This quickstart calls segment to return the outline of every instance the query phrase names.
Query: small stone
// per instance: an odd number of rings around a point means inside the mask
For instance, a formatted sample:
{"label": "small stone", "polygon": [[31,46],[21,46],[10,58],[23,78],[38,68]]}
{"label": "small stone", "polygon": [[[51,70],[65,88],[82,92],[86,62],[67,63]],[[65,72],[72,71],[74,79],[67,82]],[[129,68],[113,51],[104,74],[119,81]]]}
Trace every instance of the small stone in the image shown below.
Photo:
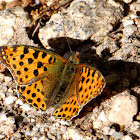
{"label": "small stone", "polygon": [[111,128],[109,134],[109,135],[113,135],[111,134],[115,133],[115,129]]}
{"label": "small stone", "polygon": [[123,26],[126,27],[126,26],[134,24],[134,21],[129,19],[123,19]]}
{"label": "small stone", "polygon": [[3,73],[2,75],[0,72],[0,81],[4,80],[4,76],[5,77]]}
{"label": "small stone", "polygon": [[121,140],[132,140],[132,139],[129,135],[125,135]]}
{"label": "small stone", "polygon": [[6,87],[2,87],[1,91],[4,93],[7,92],[7,87],[5,86]]}
{"label": "small stone", "polygon": [[83,140],[83,137],[77,129],[68,129],[69,139],[76,140]]}
{"label": "small stone", "polygon": [[117,132],[115,131],[111,136],[115,139],[121,139],[123,137],[123,133],[121,132]]}
{"label": "small stone", "polygon": [[14,103],[15,100],[16,102],[17,98],[16,97],[9,95],[11,96],[6,97],[4,103],[7,105]]}
{"label": "small stone", "polygon": [[4,120],[1,124],[0,122],[0,132],[7,136],[10,135],[12,135],[13,134],[16,127],[15,124],[15,119],[11,117],[8,117],[5,122]]}
{"label": "small stone", "polygon": [[12,81],[12,77],[6,76],[4,78],[5,82],[9,82]]}
{"label": "small stone", "polygon": [[93,122],[93,128],[95,129],[99,129],[103,126],[103,122],[102,121],[97,119],[97,120]]}
{"label": "small stone", "polygon": [[104,135],[109,135],[110,127],[105,127],[101,130],[103,130]]}
{"label": "small stone", "polygon": [[0,124],[2,121],[6,121],[7,119],[6,115],[4,114],[0,114]]}
{"label": "small stone", "polygon": [[16,104],[23,105],[24,104],[19,98],[16,102]]}
{"label": "small stone", "polygon": [[134,1],[134,3],[130,5],[130,10],[133,11],[140,11],[140,3],[138,3],[138,0],[136,4]]}
{"label": "small stone", "polygon": [[24,104],[21,106],[19,107],[21,108],[25,111],[30,111],[32,109],[29,105],[25,104]]}
{"label": "small stone", "polygon": [[1,98],[5,98],[5,94],[2,92],[0,92],[0,96]]}
{"label": "small stone", "polygon": [[46,140],[45,136],[43,136],[38,139],[40,140]]}
{"label": "small stone", "polygon": [[104,112],[105,111],[102,111],[99,116],[98,119],[99,119],[104,122],[107,122],[108,121]]}
{"label": "small stone", "polygon": [[126,36],[131,36],[137,29],[137,27],[133,25],[130,25],[126,26],[123,30],[123,34]]}
{"label": "small stone", "polygon": [[133,0],[122,0],[126,3],[129,3]]}
{"label": "small stone", "polygon": [[127,126],[131,124],[133,120],[133,116],[136,115],[138,109],[137,100],[136,98],[137,97],[124,95],[122,96],[115,97],[117,98],[112,101],[112,102],[110,111],[107,113],[107,117],[109,121],[113,123],[117,123],[121,125],[125,125]]}
{"label": "small stone", "polygon": [[37,137],[33,137],[32,140],[37,140]]}
{"label": "small stone", "polygon": [[140,121],[140,111],[139,113],[136,117],[136,119]]}

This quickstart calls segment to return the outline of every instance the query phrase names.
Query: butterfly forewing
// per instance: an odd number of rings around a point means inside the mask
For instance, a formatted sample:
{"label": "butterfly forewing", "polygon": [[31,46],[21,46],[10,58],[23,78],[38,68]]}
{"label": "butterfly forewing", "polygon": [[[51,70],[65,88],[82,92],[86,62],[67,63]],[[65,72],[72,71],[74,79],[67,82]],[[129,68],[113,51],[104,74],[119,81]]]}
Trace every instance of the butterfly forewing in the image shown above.
{"label": "butterfly forewing", "polygon": [[84,106],[85,105],[91,100],[96,97],[100,94],[101,94],[101,93],[105,86],[105,80],[101,73],[95,68],[93,68],[89,66],[81,64],[82,65],[78,65],[77,70],[77,78],[78,80],[76,86],[76,91],[78,103],[80,106]]}
{"label": "butterfly forewing", "polygon": [[26,46],[16,45],[14,46],[1,46],[0,51],[0,58],[1,62],[7,66],[10,70],[18,84],[24,85],[33,83],[34,82],[40,79],[45,76],[49,76],[51,77],[55,75],[55,78],[59,72],[63,69],[65,64],[67,61],[61,57],[50,52],[42,49],[34,48],[36,47]]}

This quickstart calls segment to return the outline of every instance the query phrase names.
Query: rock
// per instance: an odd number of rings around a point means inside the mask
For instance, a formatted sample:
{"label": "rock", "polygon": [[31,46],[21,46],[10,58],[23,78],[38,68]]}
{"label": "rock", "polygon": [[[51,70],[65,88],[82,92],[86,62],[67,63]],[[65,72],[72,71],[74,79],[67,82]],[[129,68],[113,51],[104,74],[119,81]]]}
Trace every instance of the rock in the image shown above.
{"label": "rock", "polygon": [[126,3],[129,3],[133,0],[122,0]]}
{"label": "rock", "polygon": [[123,137],[122,138],[121,140],[134,140],[128,135],[126,135]]}
{"label": "rock", "polygon": [[[63,10],[62,13],[66,13],[63,15],[59,13],[54,15],[53,14],[50,20],[46,25],[46,26],[39,30],[39,37],[44,46],[51,45],[53,46],[53,43],[57,42],[58,41],[53,40],[55,38],[63,37],[67,36],[69,38],[76,39],[80,41],[87,40],[90,36],[92,41],[93,40],[100,41],[101,37],[105,36],[107,33],[113,29],[113,25],[115,25],[122,17],[123,7],[119,4],[118,3],[119,6],[110,5],[110,4],[103,0],[101,1],[94,1],[86,0],[80,1],[76,0],[72,2],[70,6],[67,10]],[[63,41],[61,45],[65,46],[68,42],[64,42],[64,38]],[[52,39],[51,44],[47,43],[48,39]],[[73,40],[70,39],[69,43],[71,44]],[[59,43],[60,43],[60,38],[58,42]],[[66,34],[65,36],[65,32],[66,30]],[[58,49],[60,49],[60,45]],[[62,23],[63,21],[64,25]],[[64,29],[65,26],[65,31]]]}
{"label": "rock", "polygon": [[108,121],[104,112],[105,111],[102,111],[99,116],[98,119],[105,123],[106,122]]}
{"label": "rock", "polygon": [[33,41],[29,39],[25,29],[25,27],[29,26],[30,22],[30,21],[27,17],[27,12],[26,12],[21,8],[16,8],[12,9],[8,10],[9,9],[2,11],[0,11],[0,20],[1,18],[0,26],[0,30],[1,34],[0,39],[0,45],[11,44],[25,44],[36,45],[32,43],[34,42]]}
{"label": "rock", "polygon": [[76,140],[84,140],[84,138],[83,137],[77,129],[68,129],[68,133],[69,139]]}
{"label": "rock", "polygon": [[131,36],[137,29],[138,28],[134,25],[127,25],[123,30],[123,34],[126,36]]}
{"label": "rock", "polygon": [[117,99],[112,100],[112,103],[110,107],[111,108],[109,112],[107,113],[107,117],[109,121],[113,123],[117,123],[121,125],[126,125],[126,126],[131,124],[133,120],[133,116],[136,115],[138,109],[137,105],[137,101],[136,97],[135,97],[131,95],[132,96],[122,95],[124,96],[119,96],[115,98]]}
{"label": "rock", "polygon": [[10,117],[7,117],[7,119],[2,121],[0,124],[0,133],[1,131],[0,135],[4,134],[5,135],[8,137],[12,134],[13,134],[16,127],[14,123],[15,123],[15,122],[14,118]]}
{"label": "rock", "polygon": [[110,135],[115,139],[121,139],[123,137],[123,133],[121,132],[116,132],[115,130],[111,129],[110,131]]}
{"label": "rock", "polygon": [[6,97],[4,103],[7,105],[9,105],[12,104],[15,100],[16,102],[17,98],[11,95],[7,96],[9,97]]}

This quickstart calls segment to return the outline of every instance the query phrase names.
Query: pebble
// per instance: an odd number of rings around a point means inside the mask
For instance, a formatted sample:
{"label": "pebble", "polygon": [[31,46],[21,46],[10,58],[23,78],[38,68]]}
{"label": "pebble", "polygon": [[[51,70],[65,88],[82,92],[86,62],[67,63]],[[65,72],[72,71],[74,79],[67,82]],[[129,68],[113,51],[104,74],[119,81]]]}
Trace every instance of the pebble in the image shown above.
{"label": "pebble", "polygon": [[0,74],[0,81],[4,80],[5,75],[1,73]]}
{"label": "pebble", "polygon": [[1,114],[0,112],[0,124],[2,121],[6,121],[7,119],[7,118],[5,114]]}
{"label": "pebble", "polygon": [[5,98],[5,94],[4,93],[0,91],[0,96],[1,98]]}
{"label": "pebble", "polygon": [[46,136],[43,136],[38,139],[40,140],[48,140],[44,137]]}
{"label": "pebble", "polygon": [[102,111],[99,116],[98,119],[105,123],[106,122],[108,121],[104,112],[105,111]]}
{"label": "pebble", "polygon": [[11,10],[7,9],[3,11],[0,11],[0,20],[1,18],[0,26],[0,30],[1,34],[0,39],[0,45],[6,44],[10,43],[8,44],[27,44],[34,45],[33,41],[29,39],[27,34],[26,31],[25,27],[28,27],[30,23],[30,21],[28,17],[27,19],[28,13],[24,11],[26,10],[22,10],[24,9],[22,8],[16,7],[18,8],[11,8],[9,9]]}
{"label": "pebble", "polygon": [[102,129],[103,131],[104,136],[105,135],[109,135],[110,129],[111,128],[107,126]]}
{"label": "pebble", "polygon": [[[3,93],[7,92],[8,88],[5,86],[4,87],[3,86],[1,90]],[[6,83],[6,85],[7,85],[7,84]]]}
{"label": "pebble", "polygon": [[29,111],[32,109],[29,105],[25,104],[24,104],[21,106],[19,107],[23,109],[23,110],[28,112]]}
{"label": "pebble", "polygon": [[130,19],[123,19],[123,26],[126,27],[129,25],[135,24],[134,23],[134,21]]}
{"label": "pebble", "polygon": [[[119,3],[115,3],[115,5],[111,5],[111,4],[105,1],[93,1],[89,0],[77,1],[77,0],[72,2],[69,8],[65,11],[62,11],[66,13],[64,17],[58,13],[59,14],[54,14],[44,27],[39,30],[39,38],[43,45],[45,46],[50,45],[47,40],[49,40],[53,38],[64,37],[65,37],[65,33],[64,28],[62,24],[62,20],[60,19],[64,19],[63,21],[67,35],[67,37],[74,39],[81,40],[79,41],[86,40],[91,37],[91,39],[98,41],[105,35],[110,31],[113,29],[113,25],[117,23],[122,17],[123,8],[122,7]],[[63,40],[63,44],[59,45],[58,49],[65,44]],[[56,41],[49,41],[53,43],[58,42]],[[73,41],[73,42],[75,41],[71,40],[70,43]],[[61,42],[60,39],[59,42]]]}
{"label": "pebble", "polygon": [[123,30],[123,34],[126,36],[131,36],[137,29],[138,28],[134,25],[127,25]]}
{"label": "pebble", "polygon": [[68,131],[69,139],[76,140],[84,140],[83,137],[77,129],[68,129]]}
{"label": "pebble", "polygon": [[126,3],[129,3],[133,0],[122,0]]}
{"label": "pebble", "polygon": [[135,12],[136,10],[136,12],[139,11],[140,11],[140,2],[136,1],[138,2],[134,2],[134,3],[130,5],[130,10]]}
{"label": "pebble", "polygon": [[121,139],[123,137],[123,133],[121,132],[117,132],[115,131],[111,136],[116,140]]}
{"label": "pebble", "polygon": [[18,100],[16,99],[18,98],[11,95],[10,95],[4,99],[5,101],[3,102],[7,105],[14,103],[14,101]]}
{"label": "pebble", "polygon": [[15,123],[15,119],[11,117],[7,117],[6,121],[4,121],[1,123],[0,124],[0,130],[1,134],[6,134],[4,135],[8,136],[14,133],[15,127],[16,129]]}
{"label": "pebble", "polygon": [[33,137],[32,140],[38,140],[37,137]]}
{"label": "pebble", "polygon": [[121,140],[134,140],[128,135],[126,135],[123,137],[122,138]]}
{"label": "pebble", "polygon": [[17,105],[23,105],[24,104],[19,98],[16,102]]}
{"label": "pebble", "polygon": [[12,81],[12,77],[6,76],[4,78],[5,82],[9,82]]}
{"label": "pebble", "polygon": [[97,119],[97,120],[93,122],[93,127],[94,129],[98,129],[102,128],[103,124],[103,122],[101,120]]}
{"label": "pebble", "polygon": [[109,121],[113,123],[117,123],[121,125],[125,125],[127,126],[131,124],[133,120],[133,116],[136,115],[138,108],[137,102],[137,98],[136,97],[131,95],[132,96],[122,95],[124,96],[119,96],[115,98],[117,99],[112,100],[112,103],[110,107],[111,108],[107,114],[107,117]]}

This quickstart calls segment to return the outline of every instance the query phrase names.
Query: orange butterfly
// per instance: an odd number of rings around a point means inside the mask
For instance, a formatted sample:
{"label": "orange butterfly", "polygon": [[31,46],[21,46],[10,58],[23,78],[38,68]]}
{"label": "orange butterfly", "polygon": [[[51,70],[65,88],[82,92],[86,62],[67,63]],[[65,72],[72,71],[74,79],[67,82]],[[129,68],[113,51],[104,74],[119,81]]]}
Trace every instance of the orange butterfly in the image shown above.
{"label": "orange butterfly", "polygon": [[84,106],[91,100],[96,97],[101,93],[105,86],[105,80],[101,73],[95,68],[83,64],[79,64],[79,57],[78,59],[79,52],[71,56],[68,61],[62,57],[52,52],[34,47],[25,45],[13,45],[11,46],[1,46],[0,51],[0,59],[3,64],[9,69],[18,85],[17,89],[21,99],[27,103],[38,109],[46,110],[51,106],[55,107],[55,112],[54,110],[53,115],[60,119],[69,120],[78,115],[83,106]]}

